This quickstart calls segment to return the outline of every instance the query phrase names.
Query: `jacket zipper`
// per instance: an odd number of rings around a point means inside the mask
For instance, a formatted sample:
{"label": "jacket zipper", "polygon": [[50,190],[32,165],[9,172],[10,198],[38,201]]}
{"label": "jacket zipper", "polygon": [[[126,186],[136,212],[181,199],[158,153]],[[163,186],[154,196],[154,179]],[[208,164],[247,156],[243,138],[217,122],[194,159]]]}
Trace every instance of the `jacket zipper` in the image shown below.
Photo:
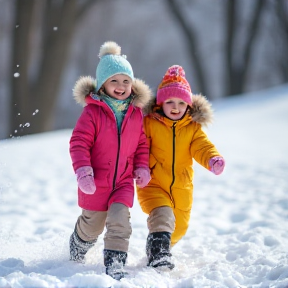
{"label": "jacket zipper", "polygon": [[[120,145],[120,135],[121,135],[118,131],[118,149],[116,162],[114,175],[113,180],[113,190],[114,190],[116,185],[116,181],[118,166],[119,159]],[[117,127],[117,122],[116,125]]]}
{"label": "jacket zipper", "polygon": [[172,130],[173,128],[173,140],[172,138],[173,143],[172,160],[172,181],[170,187],[171,200],[172,200],[174,206],[175,208],[175,206],[172,195],[172,187],[174,183],[175,179],[175,170],[174,172],[175,168],[175,127],[176,123],[173,123]]}
{"label": "jacket zipper", "polygon": [[[116,185],[117,172],[118,170],[119,156],[121,141],[121,137],[123,123],[126,116],[126,114],[122,122],[121,127],[121,131],[119,132],[118,133],[118,149],[116,162],[114,175],[113,180],[113,185],[112,190],[114,190]],[[117,130],[118,130],[116,117],[113,112],[113,114],[115,118],[116,126]],[[132,115],[134,111],[132,111],[131,115]],[[110,107],[109,108],[112,110]]]}
{"label": "jacket zipper", "polygon": [[109,105],[105,103],[108,108],[111,112],[114,118],[117,132],[118,138],[118,148],[116,162],[114,173],[112,187],[112,192],[115,188],[116,184],[117,173],[118,169],[119,156],[120,148],[120,138],[121,132],[119,133],[117,124],[117,120],[115,115],[113,111]]}

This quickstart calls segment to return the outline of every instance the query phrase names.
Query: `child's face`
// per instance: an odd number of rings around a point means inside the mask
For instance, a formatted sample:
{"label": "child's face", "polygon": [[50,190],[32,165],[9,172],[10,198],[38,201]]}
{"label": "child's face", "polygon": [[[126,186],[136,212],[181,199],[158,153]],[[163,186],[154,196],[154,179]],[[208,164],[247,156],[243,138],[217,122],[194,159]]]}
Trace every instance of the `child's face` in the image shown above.
{"label": "child's face", "polygon": [[182,99],[178,98],[174,97],[176,98],[170,98],[163,102],[163,106],[162,106],[164,114],[169,118],[173,120],[178,120],[185,114],[188,104],[184,101]]}
{"label": "child's face", "polygon": [[121,74],[117,74],[109,78],[103,85],[104,88],[106,93],[107,94],[111,97],[120,100],[124,100],[130,96],[132,89],[132,82],[131,78],[125,75]]}

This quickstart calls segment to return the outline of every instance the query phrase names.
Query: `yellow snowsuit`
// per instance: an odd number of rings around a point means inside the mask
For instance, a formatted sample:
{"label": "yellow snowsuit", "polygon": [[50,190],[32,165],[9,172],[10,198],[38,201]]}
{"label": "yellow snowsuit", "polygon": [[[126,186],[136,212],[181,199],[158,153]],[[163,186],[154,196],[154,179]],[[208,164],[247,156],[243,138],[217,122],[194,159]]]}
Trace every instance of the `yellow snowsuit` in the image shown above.
{"label": "yellow snowsuit", "polygon": [[[215,147],[209,140],[206,134],[202,129],[201,124],[204,125],[211,121],[212,113],[209,102],[202,95],[194,95],[193,104],[194,109],[192,113],[186,113],[182,119],[175,121],[169,119],[155,112],[148,115],[144,118],[144,129],[150,145],[150,155],[149,164],[151,171],[151,180],[147,186],[143,188],[137,188],[137,194],[140,205],[143,211],[148,214],[155,208],[163,206],[168,206],[172,208],[175,216],[175,229],[171,237],[171,246],[175,245],[185,234],[188,228],[193,199],[193,158],[205,168],[209,169],[208,163],[211,157],[220,155]],[[202,105],[197,107],[197,103]],[[198,122],[194,121],[194,117]]]}

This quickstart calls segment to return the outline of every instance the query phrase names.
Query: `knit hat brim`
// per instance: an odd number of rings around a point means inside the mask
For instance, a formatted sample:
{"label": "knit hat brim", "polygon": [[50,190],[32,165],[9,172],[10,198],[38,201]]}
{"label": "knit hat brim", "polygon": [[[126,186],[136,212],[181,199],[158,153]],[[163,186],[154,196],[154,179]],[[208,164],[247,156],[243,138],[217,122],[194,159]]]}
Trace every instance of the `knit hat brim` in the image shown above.
{"label": "knit hat brim", "polygon": [[121,47],[115,42],[110,41],[106,42],[101,46],[99,55],[100,59],[99,63],[96,69],[96,78],[97,82],[96,91],[98,92],[102,86],[109,78],[118,74],[123,74],[129,76],[133,81],[134,77],[133,70],[130,63],[127,60],[125,55],[121,55]]}
{"label": "knit hat brim", "polygon": [[156,104],[159,105],[160,105],[165,101],[170,98],[180,98],[184,101],[189,105],[191,106],[192,104],[192,95],[187,89],[183,89],[180,85],[178,86],[174,86],[174,87],[170,85],[171,86],[168,86],[158,90],[157,93],[157,98]]}
{"label": "knit hat brim", "polygon": [[187,103],[191,106],[192,104],[192,93],[191,88],[188,82],[185,77],[185,72],[183,68],[181,66],[177,65],[172,65],[174,66],[169,67],[164,76],[161,82],[158,87],[156,105],[160,105],[166,100],[173,97],[181,99]]}

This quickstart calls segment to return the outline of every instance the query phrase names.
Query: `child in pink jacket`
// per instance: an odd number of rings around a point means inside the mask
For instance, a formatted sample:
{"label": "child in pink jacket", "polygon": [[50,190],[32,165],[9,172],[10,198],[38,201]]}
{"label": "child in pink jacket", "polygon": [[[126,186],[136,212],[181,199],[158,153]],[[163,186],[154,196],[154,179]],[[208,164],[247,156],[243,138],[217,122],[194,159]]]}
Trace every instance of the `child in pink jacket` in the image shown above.
{"label": "child in pink jacket", "polygon": [[76,83],[73,93],[76,101],[84,106],[83,111],[74,128],[70,142],[70,153],[74,170],[76,174],[78,183],[78,204],[82,209],[82,213],[78,218],[74,231],[70,238],[70,259],[76,261],[83,262],[86,253],[94,244],[106,225],[106,231],[104,239],[104,262],[107,274],[116,279],[121,279],[125,274],[123,268],[126,262],[129,240],[131,233],[130,215],[129,208],[133,206],[134,190],[134,178],[138,187],[144,187],[150,180],[149,163],[149,148],[143,129],[143,117],[142,110],[149,101],[151,96],[151,91],[145,83],[138,79],[134,78],[132,67],[125,57],[121,55],[121,47],[114,42],[106,42],[101,46],[99,55],[100,61],[96,70],[96,81],[91,77],[81,77]]}

